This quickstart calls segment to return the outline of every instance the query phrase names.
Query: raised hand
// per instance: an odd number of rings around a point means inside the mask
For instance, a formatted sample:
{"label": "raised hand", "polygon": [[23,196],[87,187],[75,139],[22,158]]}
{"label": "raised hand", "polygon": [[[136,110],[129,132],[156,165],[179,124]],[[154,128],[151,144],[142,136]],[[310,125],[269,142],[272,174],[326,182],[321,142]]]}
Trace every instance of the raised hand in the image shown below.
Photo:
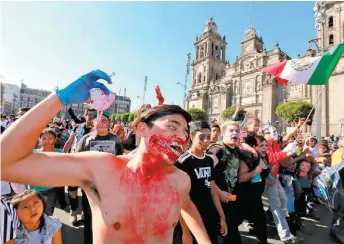
{"label": "raised hand", "polygon": [[110,77],[104,72],[100,70],[94,70],[82,76],[75,81],[70,84],[66,87],[60,90],[56,90],[56,94],[62,103],[67,106],[74,103],[81,103],[89,100],[90,96],[90,90],[94,88],[99,88],[106,94],[110,93],[109,89],[103,84],[97,81],[100,79],[106,80],[110,84],[112,83]]}
{"label": "raised hand", "polygon": [[298,149],[298,146],[296,141],[290,143],[282,150],[289,156],[290,156],[296,153]]}
{"label": "raised hand", "polygon": [[160,105],[164,103],[164,97],[162,95],[159,85],[158,85],[155,87],[156,97],[158,101],[158,105]]}

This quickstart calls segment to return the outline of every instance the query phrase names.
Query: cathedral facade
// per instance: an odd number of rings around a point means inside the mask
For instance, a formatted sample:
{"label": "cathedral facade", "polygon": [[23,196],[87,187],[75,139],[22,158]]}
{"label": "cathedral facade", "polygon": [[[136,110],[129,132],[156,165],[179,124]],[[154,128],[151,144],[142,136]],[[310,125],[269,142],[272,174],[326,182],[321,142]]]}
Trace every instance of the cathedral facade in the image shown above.
{"label": "cathedral facade", "polygon": [[[317,99],[318,92],[317,87],[304,84],[300,84],[290,83],[285,86],[279,86],[274,78],[260,71],[262,68],[269,65],[280,62],[284,59],[290,59],[290,57],[282,50],[277,42],[274,48],[270,50],[265,50],[264,45],[263,38],[257,34],[256,28],[250,26],[245,32],[241,44],[241,52],[239,57],[232,63],[226,60],[226,38],[218,33],[217,25],[211,17],[206,23],[204,31],[194,42],[195,52],[195,58],[192,63],[192,82],[191,89],[185,103],[185,108],[197,108],[204,109],[208,114],[211,121],[215,120],[222,124],[223,121],[222,112],[228,107],[240,104],[246,111],[250,111],[261,120],[262,124],[270,123],[276,126],[278,130],[285,131],[287,126],[282,119],[275,115],[275,110],[278,105],[287,101],[298,100],[302,99],[314,103]],[[322,98],[323,108],[321,112],[323,116],[329,116],[323,122],[322,135],[335,134],[339,136],[344,128],[339,120],[340,116],[344,117],[344,112],[327,105],[334,103],[329,101],[329,96],[323,95]],[[344,76],[341,76],[342,82],[332,81],[339,69],[343,74],[344,68],[339,63],[327,86],[326,94],[335,89],[334,94],[341,92],[344,96]],[[304,56],[312,56],[316,55],[316,51],[310,47]],[[315,134],[316,127],[313,124],[313,128],[306,128],[306,132],[311,132]],[[335,43],[343,43],[343,35]],[[342,21],[340,28],[343,31],[344,26]]]}
{"label": "cathedral facade", "polygon": [[[339,135],[344,136],[344,110],[343,106],[344,88],[344,54],[342,56],[324,89],[323,93],[320,100],[321,110],[321,129],[322,135]],[[317,43],[319,47],[319,52],[323,53],[337,45],[344,42],[344,1],[323,1],[321,2],[316,2],[314,7],[315,19],[315,25],[317,32]],[[322,89],[313,86],[312,95],[312,101],[315,101]],[[317,128],[313,127],[312,133],[316,134]]]}

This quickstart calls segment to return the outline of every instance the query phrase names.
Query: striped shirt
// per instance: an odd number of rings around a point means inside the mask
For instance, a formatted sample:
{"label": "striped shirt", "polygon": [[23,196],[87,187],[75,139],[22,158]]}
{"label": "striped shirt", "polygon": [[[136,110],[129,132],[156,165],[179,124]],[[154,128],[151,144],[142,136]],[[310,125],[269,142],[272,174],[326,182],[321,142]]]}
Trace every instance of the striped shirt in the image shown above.
{"label": "striped shirt", "polygon": [[1,232],[0,239],[0,244],[6,243],[7,241],[15,239],[16,235],[16,230],[20,222],[19,221],[17,216],[16,211],[12,205],[7,201],[3,199],[1,199],[0,204],[0,228]]}

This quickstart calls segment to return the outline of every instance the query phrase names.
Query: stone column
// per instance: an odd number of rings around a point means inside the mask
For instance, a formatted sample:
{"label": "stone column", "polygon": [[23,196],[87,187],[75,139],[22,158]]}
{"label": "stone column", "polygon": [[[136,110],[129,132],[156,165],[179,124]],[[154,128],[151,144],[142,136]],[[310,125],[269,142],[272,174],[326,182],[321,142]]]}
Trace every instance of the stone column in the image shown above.
{"label": "stone column", "polygon": [[226,61],[225,52],[226,54],[226,48],[224,47],[222,47],[222,60],[225,61]]}
{"label": "stone column", "polygon": [[274,112],[276,99],[275,89],[273,86],[273,78],[271,77],[265,77],[262,88],[263,89],[262,96],[263,103],[262,104],[262,117],[261,115],[262,121],[261,120],[262,125],[267,124],[269,120],[271,123],[275,121],[275,110]]}
{"label": "stone column", "polygon": [[197,62],[199,55],[198,50],[199,48],[197,44],[195,47],[195,50],[196,60]]}
{"label": "stone column", "polygon": [[208,45],[208,51],[209,55],[211,55],[212,47],[212,42],[211,41],[207,41],[208,43],[207,47]]}

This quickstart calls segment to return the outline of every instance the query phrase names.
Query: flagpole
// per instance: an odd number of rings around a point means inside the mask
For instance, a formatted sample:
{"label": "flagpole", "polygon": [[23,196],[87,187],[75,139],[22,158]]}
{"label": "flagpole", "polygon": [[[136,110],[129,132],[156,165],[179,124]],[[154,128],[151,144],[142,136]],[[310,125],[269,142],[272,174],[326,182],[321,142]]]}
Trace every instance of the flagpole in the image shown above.
{"label": "flagpole", "polygon": [[[317,105],[317,104],[322,96],[322,95],[325,90],[325,85],[318,95],[317,99],[311,110],[308,115],[306,119],[304,124],[302,125],[298,134],[296,138],[297,141],[298,138],[301,134],[307,123],[307,122],[311,115]],[[320,106],[321,108],[321,105]]]}

